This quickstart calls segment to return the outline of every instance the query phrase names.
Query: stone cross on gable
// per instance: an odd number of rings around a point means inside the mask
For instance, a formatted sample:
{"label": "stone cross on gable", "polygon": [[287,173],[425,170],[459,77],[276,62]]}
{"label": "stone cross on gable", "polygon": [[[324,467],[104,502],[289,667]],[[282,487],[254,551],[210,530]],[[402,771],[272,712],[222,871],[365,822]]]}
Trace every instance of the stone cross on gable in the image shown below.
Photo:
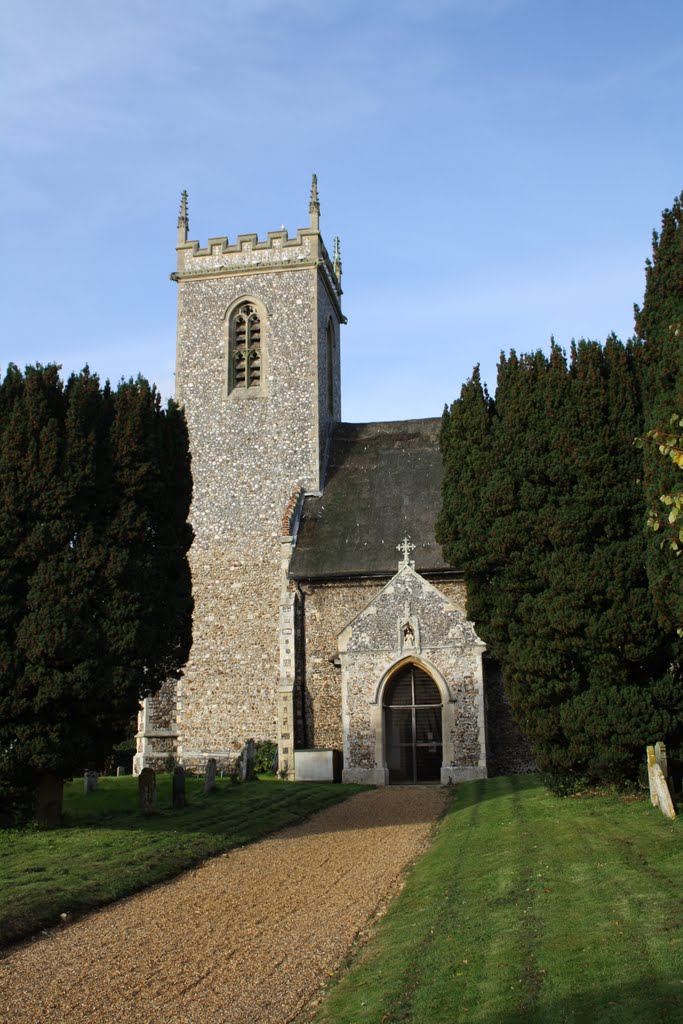
{"label": "stone cross on gable", "polygon": [[410,542],[410,538],[406,536],[401,543],[396,546],[396,549],[403,553],[403,558],[399,563],[399,569],[407,565],[414,567],[414,562],[410,560],[410,553],[414,550],[416,546]]}

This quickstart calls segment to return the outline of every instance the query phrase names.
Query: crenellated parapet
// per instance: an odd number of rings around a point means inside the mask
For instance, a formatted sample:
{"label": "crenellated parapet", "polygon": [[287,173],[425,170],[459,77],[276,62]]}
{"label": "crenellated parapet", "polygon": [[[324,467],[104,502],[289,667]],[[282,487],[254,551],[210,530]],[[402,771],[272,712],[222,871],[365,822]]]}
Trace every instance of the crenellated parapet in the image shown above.
{"label": "crenellated parapet", "polygon": [[210,237],[205,247],[195,240],[188,240],[189,222],[187,192],[182,193],[178,227],[177,270],[169,276],[176,282],[183,282],[204,278],[214,278],[230,275],[268,273],[275,271],[310,270],[315,267],[319,268],[333,301],[341,316],[341,261],[339,255],[339,240],[335,238],[334,260],[330,257],[319,230],[320,205],[318,200],[316,176],[314,174],[309,207],[311,226],[297,229],[295,236],[290,236],[285,228],[270,232],[260,241],[257,234],[240,234],[232,244],[227,236]]}

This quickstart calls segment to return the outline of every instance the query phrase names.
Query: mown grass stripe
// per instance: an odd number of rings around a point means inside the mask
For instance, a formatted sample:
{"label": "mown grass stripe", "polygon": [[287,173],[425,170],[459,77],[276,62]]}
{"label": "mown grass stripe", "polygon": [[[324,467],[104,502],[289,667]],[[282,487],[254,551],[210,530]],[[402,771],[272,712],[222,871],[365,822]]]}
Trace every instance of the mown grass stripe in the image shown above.
{"label": "mown grass stripe", "polygon": [[676,891],[681,842],[680,822],[670,825],[643,803],[627,803],[613,795],[561,801],[548,793],[534,776],[458,786],[456,798],[428,853],[413,869],[402,894],[378,927],[376,939],[361,951],[348,975],[334,986],[315,1020],[337,1024],[368,1021],[384,1024],[457,1024],[460,1020],[480,1024],[554,1024],[604,1021],[631,1024],[644,1019],[683,1020],[683,971],[681,961],[681,914],[671,928],[671,893]]}

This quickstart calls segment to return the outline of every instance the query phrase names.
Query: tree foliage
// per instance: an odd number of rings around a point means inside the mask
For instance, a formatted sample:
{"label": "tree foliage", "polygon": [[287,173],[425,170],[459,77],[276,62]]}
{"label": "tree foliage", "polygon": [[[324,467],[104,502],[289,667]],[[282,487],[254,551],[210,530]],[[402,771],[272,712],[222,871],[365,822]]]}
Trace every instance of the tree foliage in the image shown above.
{"label": "tree foliage", "polygon": [[[676,559],[680,559],[683,552],[683,492],[679,475],[676,489],[659,496],[657,503],[650,508],[647,521],[648,527],[660,536],[659,546],[662,551],[668,549]],[[676,414],[672,418],[668,430],[652,429],[642,438],[636,439],[636,444],[643,449],[654,447],[660,456],[670,460],[679,470],[683,470],[683,418]],[[683,591],[683,561],[679,561],[670,566],[669,574],[672,578],[673,588],[671,593],[667,594],[669,613],[673,618],[681,611],[679,598]],[[683,638],[683,615],[675,621],[678,635]]]}
{"label": "tree foliage", "polygon": [[643,306],[634,305],[636,332],[639,338],[647,340],[649,346],[648,361],[654,376],[651,386],[651,400],[656,401],[672,390],[676,390],[681,372],[678,344],[669,335],[670,325],[683,321],[683,193],[674,200],[671,208],[663,211],[660,232],[653,232],[652,257],[646,260],[646,279]]}
{"label": "tree foliage", "polygon": [[[642,308],[635,307],[636,331],[644,341],[645,356],[644,393],[645,431],[668,433],[671,417],[683,409],[683,261],[683,193],[662,216],[661,232],[653,234],[652,258],[647,261],[645,294]],[[659,537],[650,534],[647,552],[647,568],[650,587],[660,621],[668,628],[679,626],[683,620],[683,591],[680,586],[680,571],[666,549],[661,546]],[[661,495],[672,493],[678,487],[676,467],[671,460],[661,458],[656,446],[646,445],[643,451],[643,480],[647,507],[653,509]]]}
{"label": "tree foliage", "polygon": [[[660,495],[659,504],[652,507],[649,512],[647,526],[656,532],[662,531],[664,535],[660,543],[660,547],[667,545],[677,558],[683,554],[683,493],[679,484],[678,489],[672,493]],[[637,439],[637,446],[645,448],[648,443],[655,446],[660,455],[670,459],[679,469],[683,469],[683,418],[673,415],[670,427],[677,431],[676,433],[655,429],[648,431],[646,437]]]}
{"label": "tree foliage", "polygon": [[468,588],[468,613],[502,669],[514,713],[532,742],[541,767],[556,774],[572,773],[591,778],[617,780],[634,775],[644,744],[663,736],[671,742],[679,735],[683,711],[675,683],[666,670],[671,657],[669,639],[656,622],[643,565],[643,495],[638,485],[639,457],[631,441],[642,427],[640,364],[644,353],[639,342],[623,344],[612,336],[604,346],[584,341],[572,346],[569,362],[556,344],[545,354],[500,356],[495,401],[488,396],[476,372],[443,418],[444,494],[437,534],[450,561],[464,570]]}
{"label": "tree foliage", "polygon": [[187,434],[182,411],[172,403],[163,411],[157,391],[141,378],[121,383],[115,392],[86,369],[63,383],[55,366],[28,367],[24,373],[10,365],[0,388],[0,775],[6,783],[32,785],[44,773],[64,779],[88,766],[99,767],[114,743],[123,738],[141,697],[155,692],[166,678],[178,676],[190,650],[192,601],[187,553],[193,535],[187,520],[192,488]]}
{"label": "tree foliage", "polygon": [[[634,775],[644,744],[661,737],[676,748],[683,737],[683,697],[680,684],[681,647],[674,629],[683,623],[682,560],[671,557],[682,545],[680,487],[676,479],[683,439],[670,425],[673,414],[679,427],[683,398],[683,193],[663,215],[661,231],[654,234],[652,258],[647,261],[643,308],[635,307],[637,338],[624,345],[612,336],[603,347],[591,341],[573,344],[569,361],[553,343],[548,358],[541,353],[501,356],[495,400],[489,397],[476,372],[443,418],[444,492],[437,533],[449,560],[463,569],[468,586],[468,612],[503,670],[513,709],[532,741],[541,766],[556,774],[573,773],[599,779],[621,779]],[[644,435],[644,469],[631,439]],[[651,532],[645,529],[646,509],[650,511]]]}

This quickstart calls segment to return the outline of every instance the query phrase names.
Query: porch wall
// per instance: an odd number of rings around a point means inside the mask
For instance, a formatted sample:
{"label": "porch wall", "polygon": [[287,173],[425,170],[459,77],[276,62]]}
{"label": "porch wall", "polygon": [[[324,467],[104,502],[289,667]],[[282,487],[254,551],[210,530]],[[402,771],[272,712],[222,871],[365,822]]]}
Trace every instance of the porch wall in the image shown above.
{"label": "porch wall", "polygon": [[404,565],[398,573],[339,636],[341,666],[342,722],[344,741],[344,780],[386,783],[388,779],[384,741],[383,703],[385,688],[399,666],[413,661],[432,677],[441,691],[443,703],[443,780],[486,775],[486,753],[482,661],[484,648],[461,610],[435,587],[416,573],[410,565]]}

